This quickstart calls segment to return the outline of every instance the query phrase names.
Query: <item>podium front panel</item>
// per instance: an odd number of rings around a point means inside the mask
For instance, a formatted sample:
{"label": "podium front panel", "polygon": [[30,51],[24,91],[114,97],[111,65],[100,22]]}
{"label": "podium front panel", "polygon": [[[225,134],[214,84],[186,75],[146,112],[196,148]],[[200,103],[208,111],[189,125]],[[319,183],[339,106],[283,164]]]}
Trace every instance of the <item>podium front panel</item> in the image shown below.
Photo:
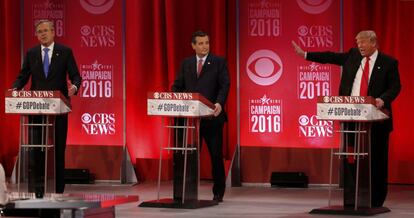
{"label": "podium front panel", "polygon": [[156,116],[179,117],[194,117],[192,118],[202,117],[213,116],[215,106],[209,101],[199,93],[191,93],[169,92],[149,92],[147,99],[147,114]]}
{"label": "podium front panel", "polygon": [[197,100],[177,100],[155,99],[147,99],[148,111],[147,109],[148,115],[166,116],[177,117],[193,117],[212,116],[213,110],[205,105],[201,103]]}
{"label": "podium front panel", "polygon": [[323,120],[356,121],[376,121],[388,119],[389,117],[385,112],[376,108],[375,103],[375,99],[369,96],[324,96],[322,97],[318,97],[317,108],[317,115],[318,119]]}
{"label": "podium front panel", "polygon": [[45,114],[50,115],[65,114],[70,112],[71,110],[70,104],[66,98],[58,91],[7,91],[5,95],[5,113],[10,114],[27,114],[38,115]]}

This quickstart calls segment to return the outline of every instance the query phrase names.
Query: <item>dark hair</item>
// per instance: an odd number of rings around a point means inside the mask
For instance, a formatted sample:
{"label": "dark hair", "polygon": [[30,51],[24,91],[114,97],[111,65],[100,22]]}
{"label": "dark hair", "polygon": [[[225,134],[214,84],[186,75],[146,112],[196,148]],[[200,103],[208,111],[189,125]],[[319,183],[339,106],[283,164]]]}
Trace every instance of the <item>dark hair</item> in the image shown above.
{"label": "dark hair", "polygon": [[196,42],[196,37],[202,37],[207,36],[209,35],[205,32],[201,31],[197,31],[193,32],[191,40],[191,41],[194,45]]}

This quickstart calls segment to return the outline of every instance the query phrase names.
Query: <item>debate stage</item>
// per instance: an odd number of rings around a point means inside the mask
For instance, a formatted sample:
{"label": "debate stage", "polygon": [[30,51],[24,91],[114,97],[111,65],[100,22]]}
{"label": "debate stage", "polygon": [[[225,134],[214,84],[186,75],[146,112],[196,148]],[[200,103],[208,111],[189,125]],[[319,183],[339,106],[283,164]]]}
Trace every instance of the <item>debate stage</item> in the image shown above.
{"label": "debate stage", "polygon": [[[290,217],[294,218],[311,217],[356,217],[354,216],[313,215],[308,213],[313,209],[327,206],[328,202],[328,188],[321,186],[311,186],[308,188],[271,188],[269,184],[251,185],[247,184],[243,187],[231,188],[227,188],[223,203],[216,206],[196,209],[143,208],[137,206],[142,202],[156,199],[157,195],[157,187],[156,183],[150,182],[134,185],[110,185],[106,184],[84,185],[68,185],[65,192],[70,193],[87,193],[104,194],[127,195],[139,195],[139,201],[137,202],[122,204],[115,207],[116,217],[124,218],[141,217],[149,218],[172,217],[221,217]],[[401,218],[410,217],[414,217],[414,185],[389,185],[389,193],[385,204],[392,212],[377,215],[373,217],[397,217]],[[212,199],[211,188],[212,184],[208,181],[202,181],[200,188],[200,199]],[[172,183],[168,182],[164,182],[161,186],[161,198],[172,196]]]}

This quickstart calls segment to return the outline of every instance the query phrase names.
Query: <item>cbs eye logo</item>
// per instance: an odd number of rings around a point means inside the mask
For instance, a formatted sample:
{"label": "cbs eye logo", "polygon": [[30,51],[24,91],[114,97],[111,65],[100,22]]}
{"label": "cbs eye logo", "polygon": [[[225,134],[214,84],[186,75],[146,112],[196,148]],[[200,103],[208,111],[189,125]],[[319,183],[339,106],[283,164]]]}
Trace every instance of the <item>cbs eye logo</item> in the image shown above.
{"label": "cbs eye logo", "polygon": [[81,27],[81,33],[83,36],[87,36],[91,34],[92,31],[90,26],[86,25],[85,25]]}
{"label": "cbs eye logo", "polygon": [[332,0],[296,0],[297,3],[302,10],[310,14],[319,14],[323,12],[328,9],[332,2]]}
{"label": "cbs eye logo", "polygon": [[283,65],[281,59],[274,51],[262,49],[255,52],[247,59],[246,69],[248,77],[255,83],[262,86],[266,86],[274,84],[277,80],[281,77],[283,69]]}
{"label": "cbs eye logo", "polygon": [[299,27],[298,30],[298,34],[301,36],[306,36],[309,32],[308,27],[307,27],[303,25]]}
{"label": "cbs eye logo", "polygon": [[300,125],[303,126],[309,125],[308,124],[310,120],[309,120],[308,116],[304,115],[300,116],[298,120]]}
{"label": "cbs eye logo", "polygon": [[114,0],[80,0],[80,3],[83,8],[87,11],[92,14],[102,14],[107,12],[113,6],[114,2]]}
{"label": "cbs eye logo", "polygon": [[87,124],[91,122],[92,120],[92,116],[88,113],[84,113],[81,117],[82,123]]}

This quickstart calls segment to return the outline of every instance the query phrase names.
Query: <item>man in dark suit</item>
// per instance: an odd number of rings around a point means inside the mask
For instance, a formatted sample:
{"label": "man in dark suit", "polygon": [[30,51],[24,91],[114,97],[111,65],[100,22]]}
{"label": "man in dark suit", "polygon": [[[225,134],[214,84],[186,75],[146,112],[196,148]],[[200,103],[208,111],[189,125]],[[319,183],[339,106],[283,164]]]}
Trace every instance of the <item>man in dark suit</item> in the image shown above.
{"label": "man in dark suit", "polygon": [[[28,50],[25,57],[21,70],[16,80],[13,84],[13,89],[19,90],[23,88],[31,77],[31,90],[56,90],[60,92],[69,99],[69,97],[76,94],[80,87],[81,83],[81,78],[71,49],[54,42],[55,31],[53,23],[48,20],[40,20],[35,25],[36,35],[40,44]],[[68,115],[60,115],[55,117],[55,162],[56,184],[55,189],[56,193],[64,193],[64,182],[65,152],[68,123]],[[44,166],[44,152],[37,149],[33,149],[30,155],[29,168],[29,191],[34,191],[40,198],[43,194],[44,190],[43,183]],[[31,130],[31,143],[40,145],[42,136],[39,128],[33,127]],[[29,116],[29,122],[34,123],[38,123],[42,121],[42,116]],[[67,77],[72,82],[68,84]]]}
{"label": "man in dark suit", "polygon": [[225,174],[222,147],[223,133],[223,124],[227,121],[227,117],[223,109],[228,95],[230,83],[226,61],[222,58],[209,53],[209,35],[203,32],[198,31],[193,33],[192,38],[192,47],[196,53],[194,56],[186,58],[182,63],[176,79],[172,87],[172,91],[177,92],[194,92],[199,93],[205,97],[215,105],[214,113],[214,117],[210,118],[202,118],[200,125],[200,134],[207,144],[212,164],[212,174],[214,182],[213,188],[214,200],[221,202],[225,191]]}
{"label": "man in dark suit", "polygon": [[297,54],[303,57],[307,60],[322,63],[328,63],[342,66],[342,73],[339,91],[339,95],[346,96],[372,96],[375,100],[377,109],[386,109],[390,114],[390,118],[387,120],[373,123],[371,129],[371,203],[373,207],[381,207],[385,200],[387,194],[388,162],[388,147],[389,135],[393,128],[392,123],[392,116],[391,103],[399,94],[401,87],[397,60],[383,53],[378,51],[377,37],[374,31],[366,30],[357,34],[356,39],[357,48],[352,48],[347,52],[343,53],[325,52],[304,52],[296,43],[292,43]]}

